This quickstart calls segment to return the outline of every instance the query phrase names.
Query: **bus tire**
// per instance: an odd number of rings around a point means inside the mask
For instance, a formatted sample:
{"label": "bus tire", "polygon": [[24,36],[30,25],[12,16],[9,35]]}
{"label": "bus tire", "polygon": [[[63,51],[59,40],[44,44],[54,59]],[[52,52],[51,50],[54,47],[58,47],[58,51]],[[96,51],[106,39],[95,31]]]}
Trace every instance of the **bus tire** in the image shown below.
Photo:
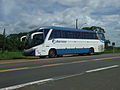
{"label": "bus tire", "polygon": [[94,53],[94,48],[90,48],[89,51],[88,55],[93,55]]}
{"label": "bus tire", "polygon": [[55,49],[51,49],[49,52],[49,56],[50,58],[54,58],[58,55],[57,54]]}

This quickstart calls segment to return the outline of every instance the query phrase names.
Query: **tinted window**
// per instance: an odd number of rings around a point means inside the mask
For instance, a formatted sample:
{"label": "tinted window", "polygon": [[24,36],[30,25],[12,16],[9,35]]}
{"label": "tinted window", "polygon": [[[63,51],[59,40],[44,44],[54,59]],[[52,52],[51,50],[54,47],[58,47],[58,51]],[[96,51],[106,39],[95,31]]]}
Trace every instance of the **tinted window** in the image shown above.
{"label": "tinted window", "polygon": [[53,30],[49,38],[50,39],[57,38],[61,38],[61,31],[59,30]]}
{"label": "tinted window", "polygon": [[[86,32],[70,31],[57,30],[53,30],[51,34],[49,39],[56,38],[63,38],[76,39],[98,39],[96,33]],[[101,37],[103,36],[101,35],[100,35]]]}
{"label": "tinted window", "polygon": [[46,37],[49,31],[49,29],[44,29],[44,33],[45,37]]}
{"label": "tinted window", "polygon": [[61,31],[61,38],[68,38],[68,31]]}
{"label": "tinted window", "polygon": [[105,38],[104,34],[101,33],[99,34],[98,35],[101,40],[105,40]]}

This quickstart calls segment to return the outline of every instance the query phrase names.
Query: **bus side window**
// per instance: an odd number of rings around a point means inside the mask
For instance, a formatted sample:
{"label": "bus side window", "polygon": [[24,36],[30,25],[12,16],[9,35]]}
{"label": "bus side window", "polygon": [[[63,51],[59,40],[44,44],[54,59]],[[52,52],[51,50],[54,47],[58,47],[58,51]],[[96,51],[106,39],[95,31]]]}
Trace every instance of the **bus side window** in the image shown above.
{"label": "bus side window", "polygon": [[67,31],[61,31],[61,38],[67,38],[68,34],[67,36]]}
{"label": "bus side window", "polygon": [[93,33],[88,32],[89,39],[93,39]]}
{"label": "bus side window", "polygon": [[72,37],[70,35],[70,31],[68,31],[68,38]]}
{"label": "bus side window", "polygon": [[90,33],[90,39],[94,39],[94,33]]}
{"label": "bus side window", "polygon": [[49,31],[49,29],[44,29],[44,33],[45,37],[46,37]]}
{"label": "bus side window", "polygon": [[94,39],[98,39],[98,38],[95,32],[94,34]]}
{"label": "bus side window", "polygon": [[83,39],[81,38],[83,37],[82,32],[78,32],[79,38],[79,39]]}
{"label": "bus side window", "polygon": [[49,40],[56,38],[61,38],[61,31],[59,30],[53,30],[49,38]]}
{"label": "bus side window", "polygon": [[98,34],[100,39],[103,40],[105,39],[104,34],[100,34],[102,33]]}
{"label": "bus side window", "polygon": [[94,40],[95,39],[96,39],[95,33],[92,34]]}
{"label": "bus side window", "polygon": [[76,39],[77,39],[77,32],[73,32],[73,38]]}
{"label": "bus side window", "polygon": [[88,39],[88,34],[89,33],[85,32],[85,39]]}
{"label": "bus side window", "polygon": [[81,32],[81,39],[85,39],[85,33],[83,32]]}
{"label": "bus side window", "polygon": [[90,33],[90,39],[94,39],[94,33]]}
{"label": "bus side window", "polygon": [[79,32],[76,32],[76,39],[80,38],[79,37]]}
{"label": "bus side window", "polygon": [[54,34],[54,38],[61,38],[61,30],[56,30]]}
{"label": "bus side window", "polygon": [[86,32],[86,39],[90,39],[89,32]]}
{"label": "bus side window", "polygon": [[93,34],[94,33],[89,33],[89,35],[90,39],[94,39]]}
{"label": "bus side window", "polygon": [[88,39],[91,39],[92,33],[88,32]]}
{"label": "bus side window", "polygon": [[71,38],[71,32],[69,30],[68,34],[68,38]]}

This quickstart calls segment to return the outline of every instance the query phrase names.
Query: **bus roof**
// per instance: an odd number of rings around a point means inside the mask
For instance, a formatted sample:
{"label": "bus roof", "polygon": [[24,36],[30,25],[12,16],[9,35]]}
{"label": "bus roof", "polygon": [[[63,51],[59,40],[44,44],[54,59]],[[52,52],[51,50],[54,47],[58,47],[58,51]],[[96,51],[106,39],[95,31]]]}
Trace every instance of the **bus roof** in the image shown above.
{"label": "bus roof", "polygon": [[50,26],[43,26],[45,27],[40,27],[39,30],[42,29],[53,29],[58,30],[71,31],[76,31],[89,32],[96,33],[96,31],[85,30],[81,29],[70,28],[66,27],[62,27]]}

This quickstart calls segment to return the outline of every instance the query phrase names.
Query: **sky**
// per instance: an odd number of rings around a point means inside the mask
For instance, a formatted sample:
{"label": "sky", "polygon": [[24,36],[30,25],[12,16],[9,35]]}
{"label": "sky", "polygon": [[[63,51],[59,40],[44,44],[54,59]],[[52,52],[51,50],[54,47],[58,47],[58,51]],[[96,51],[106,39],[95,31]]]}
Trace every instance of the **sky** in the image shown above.
{"label": "sky", "polygon": [[110,40],[111,42],[115,42],[116,44],[116,46],[120,46],[120,4],[120,0],[0,0],[0,33],[4,32],[3,31],[3,28],[6,28],[6,32],[7,34],[23,32],[27,32],[32,30],[35,28],[43,26],[59,26],[75,28],[75,20],[78,19],[78,26],[79,28],[93,26],[99,26],[105,29],[106,33],[105,32],[106,39]]}

